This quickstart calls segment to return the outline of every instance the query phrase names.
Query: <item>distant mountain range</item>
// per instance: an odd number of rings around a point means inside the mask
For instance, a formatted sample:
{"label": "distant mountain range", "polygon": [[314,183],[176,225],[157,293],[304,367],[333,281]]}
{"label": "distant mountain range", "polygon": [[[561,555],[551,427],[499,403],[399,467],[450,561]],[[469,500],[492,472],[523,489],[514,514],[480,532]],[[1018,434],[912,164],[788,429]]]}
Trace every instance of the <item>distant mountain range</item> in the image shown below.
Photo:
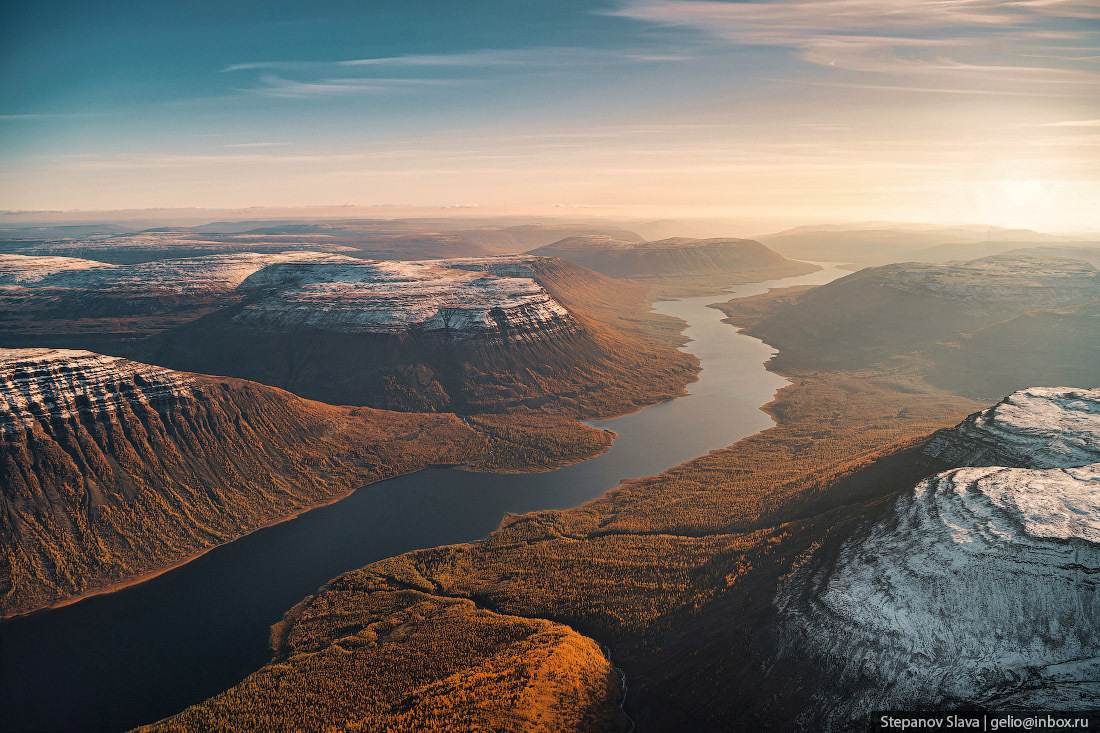
{"label": "distant mountain range", "polygon": [[639,242],[620,239],[607,235],[586,235],[567,238],[531,251],[535,255],[560,257],[592,270],[620,279],[638,279],[684,277],[704,278],[725,277],[728,283],[770,279],[813,271],[814,266],[789,260],[755,241],[738,239],[696,239],[680,237],[648,242]]}
{"label": "distant mountain range", "polygon": [[883,264],[893,262],[920,261],[945,262],[951,260],[966,260],[1028,248],[1044,247],[1066,243],[1089,244],[1077,238],[1045,234],[1029,230],[1016,230],[993,227],[943,227],[871,223],[858,227],[847,225],[804,226],[758,237],[760,241],[785,256],[811,260],[866,264]]}

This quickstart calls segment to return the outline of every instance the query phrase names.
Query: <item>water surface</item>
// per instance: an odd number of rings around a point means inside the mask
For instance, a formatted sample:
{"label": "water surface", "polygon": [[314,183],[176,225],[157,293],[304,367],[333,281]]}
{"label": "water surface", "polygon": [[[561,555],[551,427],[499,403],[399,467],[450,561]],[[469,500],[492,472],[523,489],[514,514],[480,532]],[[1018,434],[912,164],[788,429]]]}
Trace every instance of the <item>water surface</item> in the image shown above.
{"label": "water surface", "polygon": [[[480,539],[496,528],[505,513],[574,507],[602,495],[623,479],[652,475],[772,426],[771,418],[760,410],[787,381],[762,366],[776,351],[759,340],[736,333],[710,305],[727,298],[708,296],[657,303],[656,311],[684,319],[691,342],[685,348],[701,360],[700,380],[689,386],[690,395],[619,418],[589,423],[619,433],[610,451],[590,461],[542,474],[481,474],[452,469],[430,469],[366,486],[339,502],[254,533],[140,585],[0,624],[0,731],[119,731],[166,717],[230,687],[269,660],[268,630],[288,609],[336,575],[409,550]],[[829,267],[811,275],[735,286],[728,297],[747,297],[775,287],[824,283],[848,273]]]}

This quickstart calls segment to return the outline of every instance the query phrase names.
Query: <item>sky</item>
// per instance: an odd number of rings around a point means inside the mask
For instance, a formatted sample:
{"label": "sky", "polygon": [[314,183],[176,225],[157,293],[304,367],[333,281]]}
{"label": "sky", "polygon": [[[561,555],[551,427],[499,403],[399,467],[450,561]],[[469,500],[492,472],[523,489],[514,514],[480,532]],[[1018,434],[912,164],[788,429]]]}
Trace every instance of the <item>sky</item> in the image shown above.
{"label": "sky", "polygon": [[39,2],[0,5],[0,211],[34,211],[354,205],[386,210],[640,217],[723,217],[798,223],[871,219],[1023,227],[1052,231],[1100,229],[1100,7],[1098,0],[593,0],[438,0],[303,2],[238,0]]}

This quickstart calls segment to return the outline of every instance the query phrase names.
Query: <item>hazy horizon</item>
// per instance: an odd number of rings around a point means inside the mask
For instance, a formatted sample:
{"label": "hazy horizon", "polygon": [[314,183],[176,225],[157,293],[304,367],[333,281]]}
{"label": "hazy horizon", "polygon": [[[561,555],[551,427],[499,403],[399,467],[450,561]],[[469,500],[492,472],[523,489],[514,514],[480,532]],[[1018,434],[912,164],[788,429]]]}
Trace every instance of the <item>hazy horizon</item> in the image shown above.
{"label": "hazy horizon", "polygon": [[353,204],[363,208],[499,215],[717,219],[759,222],[759,231],[817,222],[883,220],[970,224],[1064,232],[1100,228],[1093,203],[1100,198],[1100,74],[1096,52],[1100,12],[1092,3],[1069,0],[922,2],[879,0],[793,0],[777,2],[723,2],[707,0],[613,0],[546,5],[499,1],[466,8],[436,1],[378,12],[358,3],[330,3],[320,10],[289,3],[198,3],[166,8],[124,1],[104,8],[52,1],[6,10],[0,78],[0,209],[42,211],[186,208],[249,210]]}

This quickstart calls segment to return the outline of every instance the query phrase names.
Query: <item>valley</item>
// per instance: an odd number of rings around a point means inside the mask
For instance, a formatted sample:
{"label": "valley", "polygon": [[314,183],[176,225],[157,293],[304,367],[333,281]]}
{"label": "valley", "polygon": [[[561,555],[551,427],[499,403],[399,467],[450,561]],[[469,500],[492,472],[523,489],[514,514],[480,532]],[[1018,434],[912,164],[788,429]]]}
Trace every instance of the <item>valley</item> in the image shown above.
{"label": "valley", "polygon": [[0,733],[854,733],[871,730],[1071,730],[1100,728],[1100,63],[1098,0],[594,0],[586,2],[159,2],[50,0],[4,6],[0,48]]}
{"label": "valley", "polygon": [[[136,724],[212,695],[263,664],[268,655],[266,630],[283,612],[337,573],[420,547],[475,540],[493,531],[502,516],[542,509],[566,509],[598,497],[623,477],[649,475],[768,427],[773,421],[760,409],[785,382],[762,367],[773,350],[755,339],[733,337],[718,311],[705,307],[716,299],[712,296],[660,304],[659,311],[688,321],[689,349],[705,362],[701,380],[690,386],[691,395],[616,419],[591,423],[618,435],[611,449],[594,459],[557,471],[519,476],[433,469],[368,486],[340,502],[235,541],[155,580],[62,609],[0,625],[0,642],[8,649],[29,651],[0,659],[0,710],[36,717],[15,718],[66,729],[80,729],[79,721],[102,720],[107,729]],[[61,711],[50,702],[60,689],[73,705]],[[737,288],[747,296],[781,283],[762,283]],[[826,270],[806,277],[823,281],[842,273]],[[209,650],[222,649],[222,662],[216,663]],[[172,685],[157,683],[171,674]],[[115,645],[125,643],[125,656]],[[76,646],[63,641],[80,638]]]}
{"label": "valley", "polygon": [[[474,719],[508,730],[624,730],[637,721],[657,730],[728,723],[839,727],[883,701],[881,684],[860,697],[848,673],[829,666],[828,655],[850,656],[844,641],[827,642],[825,630],[799,642],[827,582],[795,586],[870,522],[883,521],[896,498],[939,471],[973,465],[975,451],[944,430],[989,402],[973,379],[950,381],[951,360],[1000,329],[997,348],[1022,354],[1033,335],[1017,321],[1047,317],[1068,325],[1042,330],[1052,349],[1068,355],[1095,342],[1089,311],[1097,296],[1097,270],[1084,261],[1008,255],[945,265],[890,265],[849,274],[830,265],[809,274],[736,287],[729,303],[714,295],[663,302],[644,316],[638,305],[662,293],[691,291],[683,277],[614,279],[557,258],[519,255],[379,263],[326,253],[303,252],[154,261],[169,291],[182,296],[181,323],[121,346],[160,364],[199,358],[173,384],[206,384],[202,371],[245,373],[279,361],[243,358],[293,334],[275,353],[318,353],[333,373],[369,374],[375,363],[341,354],[358,338],[375,353],[380,339],[396,339],[385,364],[417,363],[418,382],[384,381],[385,389],[355,398],[374,407],[328,408],[354,415],[445,421],[470,441],[461,460],[424,459],[492,473],[433,468],[375,484],[291,521],[245,536],[151,582],[0,626],[0,643],[37,651],[24,663],[0,662],[0,674],[11,694],[0,706],[73,731],[93,717],[108,731],[187,709],[151,727],[157,730],[296,730],[334,721],[412,730]],[[67,277],[102,278],[138,290],[109,265],[8,258],[8,293]],[[1094,380],[1090,359],[1068,357],[1054,362],[995,360],[980,375],[992,385],[1074,376]],[[854,702],[831,718],[789,695],[791,679]],[[300,369],[294,392],[336,388],[328,397],[352,394],[314,367]],[[58,430],[80,410],[43,422],[29,404],[62,404],[52,398],[22,403],[22,423]],[[574,365],[521,360],[563,337]],[[115,637],[138,645],[122,669],[103,670]],[[37,691],[60,685],[74,703],[71,712],[53,710]],[[606,647],[629,680],[631,697],[620,711],[618,674],[599,650]],[[1056,668],[1051,679],[1074,690],[1086,668]],[[106,675],[143,694],[121,697],[90,679]],[[691,379],[687,396],[636,411]],[[462,369],[432,357],[432,343],[467,363]],[[546,378],[554,372],[590,385],[578,392]],[[54,640],[84,636],[79,659]],[[107,390],[113,415],[133,390]],[[152,668],[179,681],[149,688]],[[632,381],[599,378],[616,363]],[[272,629],[270,662],[261,631],[286,612]],[[176,632],[171,642],[161,637],[170,612]],[[196,303],[226,298],[200,315]],[[98,627],[97,642],[76,629]],[[251,374],[278,383],[278,371]],[[1058,445],[1075,446],[1068,427]],[[472,364],[495,365],[480,378]],[[941,700],[967,701],[957,690]]]}

